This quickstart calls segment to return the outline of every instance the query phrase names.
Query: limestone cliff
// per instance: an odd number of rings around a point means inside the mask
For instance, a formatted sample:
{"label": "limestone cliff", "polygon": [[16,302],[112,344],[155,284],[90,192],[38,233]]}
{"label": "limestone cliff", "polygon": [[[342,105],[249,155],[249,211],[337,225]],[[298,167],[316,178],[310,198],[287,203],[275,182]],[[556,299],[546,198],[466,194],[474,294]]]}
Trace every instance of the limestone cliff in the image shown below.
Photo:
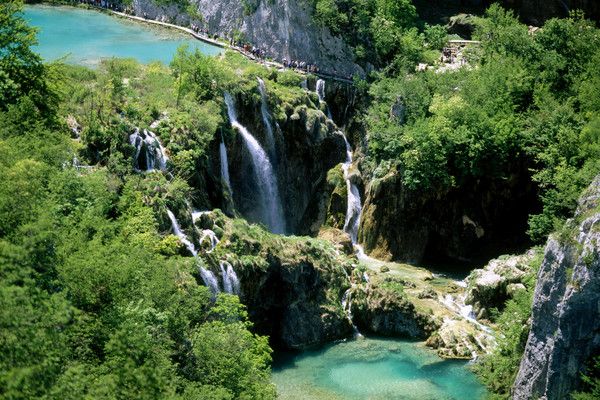
{"label": "limestone cliff", "polygon": [[223,37],[229,37],[235,33],[241,33],[246,41],[266,50],[268,56],[277,60],[301,60],[318,65],[322,71],[347,76],[363,70],[354,63],[352,50],[347,46],[343,39],[332,35],[327,28],[319,26],[313,19],[310,2],[302,0],[243,1],[235,0],[191,0],[190,2],[203,19],[192,18],[182,9],[175,5],[158,5],[152,0],[133,0],[133,7],[137,15],[145,15],[153,19],[166,19],[186,26],[190,21],[207,28],[211,34],[217,34]]}
{"label": "limestone cliff", "polygon": [[516,381],[513,390],[513,398],[520,400],[538,398],[550,400],[567,398],[572,391],[577,388],[582,371],[588,358],[600,350],[600,175],[595,180],[581,199],[574,219],[570,221],[562,232],[550,238],[546,246],[544,259],[539,272],[533,301],[531,329]]}
{"label": "limestone cliff", "polygon": [[517,249],[528,240],[524,234],[527,224],[527,216],[536,203],[534,186],[531,182],[523,162],[515,162],[513,170],[507,179],[474,180],[459,187],[446,190],[437,190],[433,188],[426,190],[411,190],[404,185],[401,172],[392,166],[384,176],[374,178],[367,187],[359,235],[359,240],[369,255],[380,259],[419,263],[426,256],[439,260],[482,261],[503,253],[508,249]]}

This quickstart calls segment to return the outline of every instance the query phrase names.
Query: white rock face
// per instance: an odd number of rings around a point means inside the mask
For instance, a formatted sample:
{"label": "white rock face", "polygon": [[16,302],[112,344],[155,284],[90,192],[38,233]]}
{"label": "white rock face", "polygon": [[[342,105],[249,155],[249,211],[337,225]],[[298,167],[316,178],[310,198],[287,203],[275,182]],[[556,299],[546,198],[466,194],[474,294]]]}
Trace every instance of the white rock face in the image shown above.
{"label": "white rock face", "polygon": [[530,262],[535,255],[535,251],[531,250],[524,255],[510,256],[505,256],[492,260],[482,269],[473,270],[467,279],[468,285],[465,303],[473,306],[475,314],[479,317],[486,317],[488,309],[492,307],[500,307],[509,298],[522,288],[524,288],[521,281],[528,272]]}
{"label": "white rock face", "polygon": [[280,62],[283,58],[317,64],[322,72],[345,76],[355,73],[362,73],[362,69],[353,62],[353,53],[341,38],[332,36],[328,29],[318,26],[312,18],[309,2],[304,0],[284,0],[262,1],[254,13],[246,16],[242,0],[192,0],[191,2],[196,6],[204,21],[192,20],[177,6],[158,6],[151,0],[134,0],[133,5],[136,15],[161,20],[172,21],[180,25],[187,25],[191,22],[208,28],[210,34],[218,34],[222,37],[229,37],[233,32],[240,31],[245,39],[253,45],[266,50],[268,56]]}

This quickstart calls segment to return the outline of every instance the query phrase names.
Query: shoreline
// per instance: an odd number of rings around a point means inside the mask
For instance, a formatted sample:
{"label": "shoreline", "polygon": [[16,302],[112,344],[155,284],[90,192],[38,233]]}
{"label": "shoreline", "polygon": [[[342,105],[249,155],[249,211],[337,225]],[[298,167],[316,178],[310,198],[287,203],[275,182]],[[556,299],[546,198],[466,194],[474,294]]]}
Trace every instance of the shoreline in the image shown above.
{"label": "shoreline", "polygon": [[[302,75],[311,75],[352,85],[354,84],[353,80],[323,73],[307,72],[299,69],[291,68],[286,68],[282,63],[272,60],[260,60],[251,54],[249,54],[241,48],[213,39],[197,33],[191,29],[178,25],[128,14],[106,8],[98,7],[92,5],[80,3],[76,5],[68,4],[60,4],[63,6],[99,11],[119,18],[128,19],[140,23],[145,23],[153,25],[161,26],[168,29],[173,29],[190,35],[195,39],[207,44],[223,49],[237,52],[252,61],[262,64],[267,67],[293,71]],[[59,5],[45,2],[39,3],[29,3],[29,5],[42,5],[55,7]]]}

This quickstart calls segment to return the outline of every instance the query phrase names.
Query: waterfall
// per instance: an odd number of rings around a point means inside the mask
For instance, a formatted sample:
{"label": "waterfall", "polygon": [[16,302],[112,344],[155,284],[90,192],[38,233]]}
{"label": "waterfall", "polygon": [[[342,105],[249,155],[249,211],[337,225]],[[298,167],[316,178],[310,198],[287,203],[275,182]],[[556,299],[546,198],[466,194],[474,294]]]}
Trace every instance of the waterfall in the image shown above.
{"label": "waterfall", "polygon": [[351,290],[354,288],[352,287],[345,291],[342,297],[341,304],[342,302],[342,307],[346,314],[348,320],[352,326],[354,338],[362,337],[358,329],[353,322],[352,309],[351,311],[352,305]]}
{"label": "waterfall", "polygon": [[229,262],[225,261],[220,261],[219,265],[220,265],[221,272],[223,283],[223,288],[226,293],[239,295],[240,291],[240,284],[237,276],[232,266]]}
{"label": "waterfall", "polygon": [[220,161],[221,177],[225,184],[231,196],[233,194],[232,192],[229,174],[228,161],[227,151],[222,137],[221,135],[220,150]]}
{"label": "waterfall", "polygon": [[216,247],[219,242],[219,240],[216,235],[213,231],[208,229],[204,229],[203,231],[202,229],[202,234],[199,240],[200,247],[202,248],[202,243],[203,245],[204,241],[208,239],[210,246],[210,248],[205,252],[207,253],[211,253]]}
{"label": "waterfall", "polygon": [[347,186],[348,197],[347,202],[347,209],[344,227],[344,231],[349,234],[353,244],[356,246],[358,241],[358,230],[361,216],[362,208],[360,194],[357,186],[352,182],[349,171],[352,165],[353,159],[351,146],[344,134],[343,136],[346,147],[347,156],[346,161],[342,166]]}
{"label": "waterfall", "polygon": [[304,78],[301,83],[301,88],[305,90],[308,90],[308,82],[307,78]]}
{"label": "waterfall", "polygon": [[272,159],[274,160],[276,153],[275,141],[273,132],[273,128],[271,122],[271,115],[269,114],[267,101],[266,88],[263,80],[259,77],[257,78],[259,85],[259,90],[261,97],[261,113],[264,124],[266,128],[266,137],[268,152]]}
{"label": "waterfall", "polygon": [[[325,81],[322,79],[318,79],[316,85],[316,92],[318,96],[320,103],[326,103],[325,98]],[[327,104],[326,106],[325,104],[327,117],[330,119],[332,119],[331,111],[330,110]]]}
{"label": "waterfall", "polygon": [[212,272],[212,271],[206,269],[200,265],[199,267],[199,271],[202,279],[205,284],[211,291],[214,298],[220,291],[216,277]]}
{"label": "waterfall", "polygon": [[325,102],[325,81],[322,79],[318,79],[316,83],[316,92],[318,96],[320,102]]}
{"label": "waterfall", "polygon": [[230,121],[232,126],[239,131],[247,148],[250,153],[259,189],[262,199],[264,218],[264,222],[273,233],[285,233],[285,222],[278,191],[276,177],[274,174],[272,166],[265,152],[258,142],[243,125],[238,122],[233,100],[229,93],[225,93],[224,95]]}
{"label": "waterfall", "polygon": [[137,171],[142,171],[149,172],[155,170],[158,163],[158,169],[162,171],[166,170],[166,165],[168,158],[165,150],[158,138],[154,133],[145,129],[141,134],[139,128],[136,128],[134,132],[129,137],[129,143],[137,149],[134,156],[134,169]]}
{"label": "waterfall", "polygon": [[181,229],[175,216],[171,211],[167,209],[167,213],[172,225],[173,232],[187,248],[193,255],[195,258],[197,255],[197,251],[193,243],[192,243]]}
{"label": "waterfall", "polygon": [[464,295],[456,300],[451,294],[447,294],[441,302],[450,310],[462,317],[467,321],[472,324],[476,326],[486,333],[492,333],[491,329],[477,321],[476,317],[473,311],[473,307],[470,305],[464,305]]}

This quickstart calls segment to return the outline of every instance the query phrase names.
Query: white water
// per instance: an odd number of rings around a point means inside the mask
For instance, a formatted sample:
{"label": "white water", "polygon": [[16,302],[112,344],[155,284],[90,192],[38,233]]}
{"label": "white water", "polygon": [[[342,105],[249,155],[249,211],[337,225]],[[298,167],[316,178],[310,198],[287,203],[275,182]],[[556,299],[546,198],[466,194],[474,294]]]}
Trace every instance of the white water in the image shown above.
{"label": "white water", "polygon": [[206,269],[200,265],[199,266],[199,271],[202,279],[205,284],[211,291],[214,298],[220,291],[216,277],[212,272],[212,271]]}
{"label": "white water", "polygon": [[[318,79],[316,85],[316,92],[321,103],[325,103],[325,81],[321,79]],[[329,108],[326,104],[326,109],[327,117],[332,120],[332,116]]]}
{"label": "white water", "polygon": [[271,158],[275,161],[276,149],[275,140],[274,138],[273,127],[271,123],[272,118],[269,112],[267,99],[266,88],[263,80],[259,77],[257,78],[259,85],[259,90],[261,97],[261,113],[264,124],[266,128],[266,137],[268,152]]}
{"label": "white water", "polygon": [[321,102],[325,102],[325,81],[321,79],[318,79],[316,83],[316,92],[320,101]]}
{"label": "white water", "polygon": [[345,291],[342,297],[341,303],[344,311],[345,311],[347,318],[351,325],[353,330],[354,338],[362,337],[358,329],[353,322],[352,309],[351,311],[352,305],[351,290],[354,288],[352,287]]}
{"label": "white water", "polygon": [[232,266],[229,262],[225,261],[220,261],[219,266],[220,264],[221,273],[223,284],[223,288],[226,293],[239,295],[240,291],[240,284],[237,276]]}
{"label": "white water", "polygon": [[358,232],[362,209],[360,194],[357,186],[351,181],[349,171],[352,165],[353,160],[351,147],[346,137],[343,135],[346,147],[347,158],[345,163],[343,163],[342,167],[347,186],[347,191],[348,195],[347,202],[347,209],[344,230],[350,236],[352,243],[356,246],[358,242]]}
{"label": "white water", "polygon": [[442,302],[448,309],[454,312],[462,317],[470,323],[476,326],[483,331],[491,335],[492,330],[488,327],[480,323],[476,318],[471,305],[464,305],[464,296],[456,300],[452,295],[448,294],[444,298]]}
{"label": "white water", "polygon": [[232,98],[227,92],[224,95],[228,111],[228,115],[232,126],[239,131],[251,156],[255,174],[257,179],[259,192],[262,198],[264,222],[273,233],[285,234],[285,221],[278,190],[276,177],[271,164],[265,152],[258,142],[246,128],[238,122],[234,103]]}
{"label": "white water", "polygon": [[199,211],[196,210],[192,211],[192,218],[193,222],[196,222],[202,215],[209,214],[212,212],[210,211]]}
{"label": "white water", "polygon": [[222,137],[221,136],[220,149],[220,163],[221,177],[225,184],[228,190],[231,195],[233,194],[231,187],[229,172],[228,161],[227,151]]}
{"label": "white water", "polygon": [[[162,171],[166,170],[166,164],[168,159],[165,150],[157,136],[152,132],[145,129],[141,134],[139,128],[136,128],[134,132],[129,137],[130,144],[136,148],[136,152],[134,156],[134,167],[136,171],[142,171],[149,172],[155,170],[156,167]],[[140,164],[140,156],[144,151],[145,161],[145,167],[143,170]]]}
{"label": "white water", "polygon": [[219,240],[216,235],[213,231],[208,229],[204,229],[199,240],[200,247],[202,248],[203,243],[208,240],[210,246],[206,253],[211,253],[215,249],[219,242]]}
{"label": "white water", "polygon": [[171,211],[167,209],[167,213],[172,225],[173,232],[187,248],[192,254],[195,258],[197,255],[197,251],[193,243],[189,240],[187,236],[181,229],[175,216]]}

